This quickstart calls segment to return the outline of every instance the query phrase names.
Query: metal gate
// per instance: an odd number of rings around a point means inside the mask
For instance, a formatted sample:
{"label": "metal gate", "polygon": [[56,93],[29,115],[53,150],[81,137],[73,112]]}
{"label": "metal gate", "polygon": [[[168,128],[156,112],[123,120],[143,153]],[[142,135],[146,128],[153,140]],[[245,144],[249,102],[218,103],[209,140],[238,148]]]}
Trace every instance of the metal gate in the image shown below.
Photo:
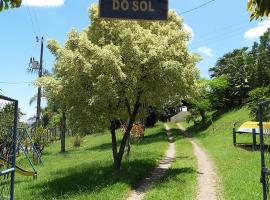
{"label": "metal gate", "polygon": [[18,101],[4,96],[0,95],[0,199],[10,200],[14,200],[14,185],[15,179],[16,145],[17,128],[18,120]]}

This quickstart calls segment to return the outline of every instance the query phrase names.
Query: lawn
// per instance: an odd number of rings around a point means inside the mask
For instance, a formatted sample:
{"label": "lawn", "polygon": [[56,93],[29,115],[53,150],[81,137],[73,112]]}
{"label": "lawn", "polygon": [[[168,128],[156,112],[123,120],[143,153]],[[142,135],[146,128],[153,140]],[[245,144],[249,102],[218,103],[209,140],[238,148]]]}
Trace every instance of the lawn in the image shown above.
{"label": "lawn", "polygon": [[28,200],[32,199],[39,200],[60,199],[85,200],[89,199],[108,200],[124,199],[128,194],[139,182],[157,163],[164,155],[168,145],[166,135],[162,124],[160,123],[153,128],[146,130],[146,135],[144,139],[133,144],[129,160],[124,159],[123,166],[120,171],[114,171],[112,163],[111,142],[109,132],[93,135],[85,137],[82,147],[78,148],[73,147],[73,138],[67,138],[67,152],[64,154],[59,154],[60,146],[59,142],[52,145],[45,150],[43,157],[45,163],[44,167],[38,166],[38,179],[34,180],[28,177],[23,177],[16,173],[15,194],[15,199],[19,199]]}
{"label": "lawn", "polygon": [[[260,155],[259,151],[251,151],[250,146],[240,146],[234,147],[232,144],[232,133],[233,123],[237,121],[241,123],[250,120],[248,108],[244,107],[242,108],[236,109],[219,116],[219,118],[215,120],[213,125],[202,131],[196,131],[190,127],[189,128],[197,142],[200,143],[213,159],[216,165],[222,186],[222,194],[225,200],[233,200],[262,199],[262,192],[260,180]],[[237,135],[239,143],[252,143],[251,135]],[[188,127],[189,125],[183,123],[184,126]]]}
{"label": "lawn", "polygon": [[197,183],[197,175],[196,168],[197,162],[195,157],[193,153],[192,146],[188,139],[182,136],[176,125],[172,123],[168,124],[172,129],[173,136],[174,136],[176,151],[176,158],[170,169],[166,173],[164,177],[147,193],[144,199],[147,200],[173,200],[171,199],[180,200],[191,200],[195,199],[196,195]]}

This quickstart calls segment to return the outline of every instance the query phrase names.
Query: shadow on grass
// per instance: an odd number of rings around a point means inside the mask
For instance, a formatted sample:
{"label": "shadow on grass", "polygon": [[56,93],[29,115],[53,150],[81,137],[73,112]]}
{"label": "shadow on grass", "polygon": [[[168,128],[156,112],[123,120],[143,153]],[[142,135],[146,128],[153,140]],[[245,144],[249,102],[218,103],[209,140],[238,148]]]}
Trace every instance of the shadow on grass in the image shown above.
{"label": "shadow on grass", "polygon": [[[189,133],[192,133],[192,137],[205,137],[208,135],[204,134],[199,134],[202,132],[206,130],[210,127],[211,127],[213,123],[214,123],[223,117],[224,115],[225,114],[229,112],[237,111],[246,106],[244,105],[240,105],[242,106],[236,106],[228,109],[224,109],[218,110],[212,113],[211,117],[209,118],[213,120],[208,120],[206,124],[203,125],[200,123],[196,125],[191,125],[193,126],[188,127],[186,131]],[[232,126],[231,128],[233,128],[233,124],[234,123],[238,121],[236,120],[232,122],[231,126]]]}
{"label": "shadow on grass", "polygon": [[112,148],[112,144],[110,141],[109,143],[105,143],[100,145],[94,146],[86,149],[86,151],[103,151],[108,150]]}
{"label": "shadow on grass", "polygon": [[168,170],[163,178],[164,179],[168,179],[174,177],[178,176],[177,175],[185,173],[185,174],[196,173],[197,173],[197,171],[190,167],[183,167],[185,168],[173,169],[172,168],[168,169]]}
{"label": "shadow on grass", "polygon": [[190,167],[186,167],[182,168],[169,168],[165,174],[161,179],[158,184],[163,184],[161,183],[166,182],[172,180],[177,180],[177,181],[182,178],[177,175],[184,174],[190,174],[197,173],[197,171]]}
{"label": "shadow on grass", "polygon": [[[164,130],[150,135],[146,135],[144,138],[137,140],[133,140],[132,139],[131,144],[138,145],[144,145],[152,143],[154,143],[167,140],[166,134],[166,131]],[[107,143],[106,143],[92,147],[86,149],[86,150],[91,151],[104,151],[108,150],[112,148],[112,146],[111,142]],[[120,140],[118,140],[118,145],[120,144]]]}
{"label": "shadow on grass", "polygon": [[180,140],[184,138],[186,138],[186,136],[184,132],[177,128],[172,128],[171,131],[173,135],[174,139],[174,141]]}
{"label": "shadow on grass", "polygon": [[[41,196],[45,199],[54,199],[63,198],[66,196],[70,196],[75,195],[79,193],[86,193],[98,192],[104,188],[109,187],[115,184],[120,183],[128,184],[131,188],[135,188],[139,181],[143,179],[148,172],[155,167],[156,163],[154,161],[142,160],[135,160],[128,162],[124,163],[122,169],[118,171],[114,170],[113,165],[99,166],[97,162],[90,165],[86,165],[70,168],[63,170],[56,171],[54,180],[50,180],[49,182],[37,184],[30,188],[34,197],[35,194],[37,199]],[[175,176],[180,173],[187,173],[192,171],[189,169],[173,169],[165,176],[168,178]],[[42,192],[37,195],[35,192],[37,190]]]}
{"label": "shadow on grass", "polygon": [[[253,144],[247,143],[237,143],[236,146],[238,148],[245,149],[243,150],[250,151],[260,151],[260,146],[261,145],[257,144],[254,149]],[[264,149],[266,152],[270,152],[270,145],[264,145]]]}
{"label": "shadow on grass", "polygon": [[260,145],[256,145],[255,148],[254,148],[252,144],[248,143],[237,143],[235,147],[243,149],[249,151],[260,151]]}

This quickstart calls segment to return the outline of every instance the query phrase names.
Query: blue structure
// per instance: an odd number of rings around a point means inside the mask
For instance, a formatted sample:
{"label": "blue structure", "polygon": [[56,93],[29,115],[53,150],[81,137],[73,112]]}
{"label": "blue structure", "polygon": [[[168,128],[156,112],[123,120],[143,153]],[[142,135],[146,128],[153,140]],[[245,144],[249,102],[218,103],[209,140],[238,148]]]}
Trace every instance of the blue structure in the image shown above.
{"label": "blue structure", "polygon": [[0,170],[0,199],[7,199],[14,200],[14,184],[15,180],[16,160],[16,145],[17,137],[18,115],[18,101],[4,96],[0,95],[0,131],[1,135],[0,148],[0,156],[5,158],[6,162],[2,163]]}

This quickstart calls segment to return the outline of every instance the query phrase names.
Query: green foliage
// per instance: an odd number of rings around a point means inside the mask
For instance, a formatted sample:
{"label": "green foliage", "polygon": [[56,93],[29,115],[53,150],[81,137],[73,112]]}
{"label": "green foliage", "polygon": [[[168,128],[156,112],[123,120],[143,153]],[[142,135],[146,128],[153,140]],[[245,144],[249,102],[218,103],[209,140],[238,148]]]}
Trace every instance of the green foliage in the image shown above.
{"label": "green foliage", "polygon": [[40,126],[38,127],[37,127],[35,132],[32,137],[35,145],[36,145],[36,148],[37,146],[42,152],[44,148],[48,146],[49,143],[50,142],[45,140],[46,136],[47,130],[41,126]]}
{"label": "green foliage", "polygon": [[248,3],[248,10],[251,14],[250,18],[252,21],[255,17],[256,19],[263,18],[265,16],[269,18],[270,20],[270,0],[249,0]]}
{"label": "green foliage", "polygon": [[[250,101],[248,105],[250,109],[250,114],[252,118],[258,120],[258,104],[261,102],[270,98],[270,88],[268,87],[259,87],[261,88],[257,88],[249,92],[249,101]],[[263,111],[264,116],[264,120],[269,120],[270,118],[270,106],[266,106],[265,108],[264,106],[264,113]]]}
{"label": "green foliage", "polygon": [[17,8],[21,6],[22,0],[0,0],[0,12],[4,9],[6,10],[10,8]]}
{"label": "green foliage", "polygon": [[228,107],[230,99],[229,100],[228,95],[230,87],[227,76],[222,76],[214,78],[212,80],[208,82],[210,89],[210,91],[208,95],[209,97],[209,99],[213,108],[218,109],[224,108]]}
{"label": "green foliage", "polygon": [[11,128],[13,126],[14,116],[14,104],[12,103],[8,103],[10,104],[0,105],[0,127],[7,127]]}
{"label": "green foliage", "polygon": [[248,48],[244,47],[245,48],[237,49],[233,50],[233,51],[226,54],[218,60],[215,66],[216,67],[210,68],[211,77],[215,77],[226,76],[227,78],[228,83],[230,86],[228,91],[227,92],[227,96],[230,100],[232,105],[236,100],[240,105],[243,101],[243,100],[246,96],[250,86],[250,76],[249,72],[250,66],[247,61],[248,51],[247,53]]}
{"label": "green foliage", "polygon": [[[207,122],[207,117],[206,112],[211,110],[212,109],[212,105],[209,97],[210,93],[209,81],[207,80],[201,79],[203,80],[199,80],[198,84],[197,95],[192,99],[190,103],[191,103],[190,110],[191,116],[190,116],[186,119],[188,122],[192,121],[196,124],[201,123],[202,126],[205,126]],[[201,122],[198,122],[198,118],[200,117],[201,118]]]}
{"label": "green foliage", "polygon": [[[248,97],[248,93],[252,90],[258,87],[267,87],[270,83],[270,70],[269,66],[270,62],[270,29],[260,37],[259,43],[255,42],[250,50],[245,47],[240,49],[236,49],[226,54],[217,61],[216,65],[209,70],[212,78],[216,78],[227,79],[227,84],[225,80],[219,80],[220,84],[224,84],[224,88],[221,88],[215,91],[216,95],[215,99],[219,99],[220,103],[226,105],[225,107],[232,107],[236,105],[240,105],[246,102]],[[219,85],[219,83],[212,83]],[[215,88],[213,85],[210,87]]]}
{"label": "green foliage", "polygon": [[83,140],[80,135],[81,134],[76,134],[74,138],[73,146],[76,147],[80,147],[83,141]]}
{"label": "green foliage", "polygon": [[2,147],[3,141],[5,141],[5,139],[8,144],[11,144],[12,140],[12,128],[14,124],[14,104],[12,103],[5,104],[1,102],[0,103],[0,148],[1,152],[3,149],[1,149]]}
{"label": "green foliage", "polygon": [[59,45],[57,41],[53,40],[49,40],[48,47],[56,57],[53,76],[39,79],[39,83],[46,88],[46,96],[58,104],[60,108],[68,113],[70,123],[79,133],[90,133],[101,128],[108,128],[111,121],[115,119],[126,119],[131,116],[136,106],[142,103],[158,107],[160,107],[168,102],[174,103],[179,102],[183,99],[192,96],[196,87],[196,79],[198,72],[195,65],[198,60],[197,56],[188,52],[187,43],[190,37],[188,33],[184,30],[182,19],[173,12],[170,13],[168,22],[153,22],[109,20],[103,20],[98,17],[98,10],[96,6],[90,7],[90,15],[91,23],[87,29],[82,32],[71,30],[64,46]]}

